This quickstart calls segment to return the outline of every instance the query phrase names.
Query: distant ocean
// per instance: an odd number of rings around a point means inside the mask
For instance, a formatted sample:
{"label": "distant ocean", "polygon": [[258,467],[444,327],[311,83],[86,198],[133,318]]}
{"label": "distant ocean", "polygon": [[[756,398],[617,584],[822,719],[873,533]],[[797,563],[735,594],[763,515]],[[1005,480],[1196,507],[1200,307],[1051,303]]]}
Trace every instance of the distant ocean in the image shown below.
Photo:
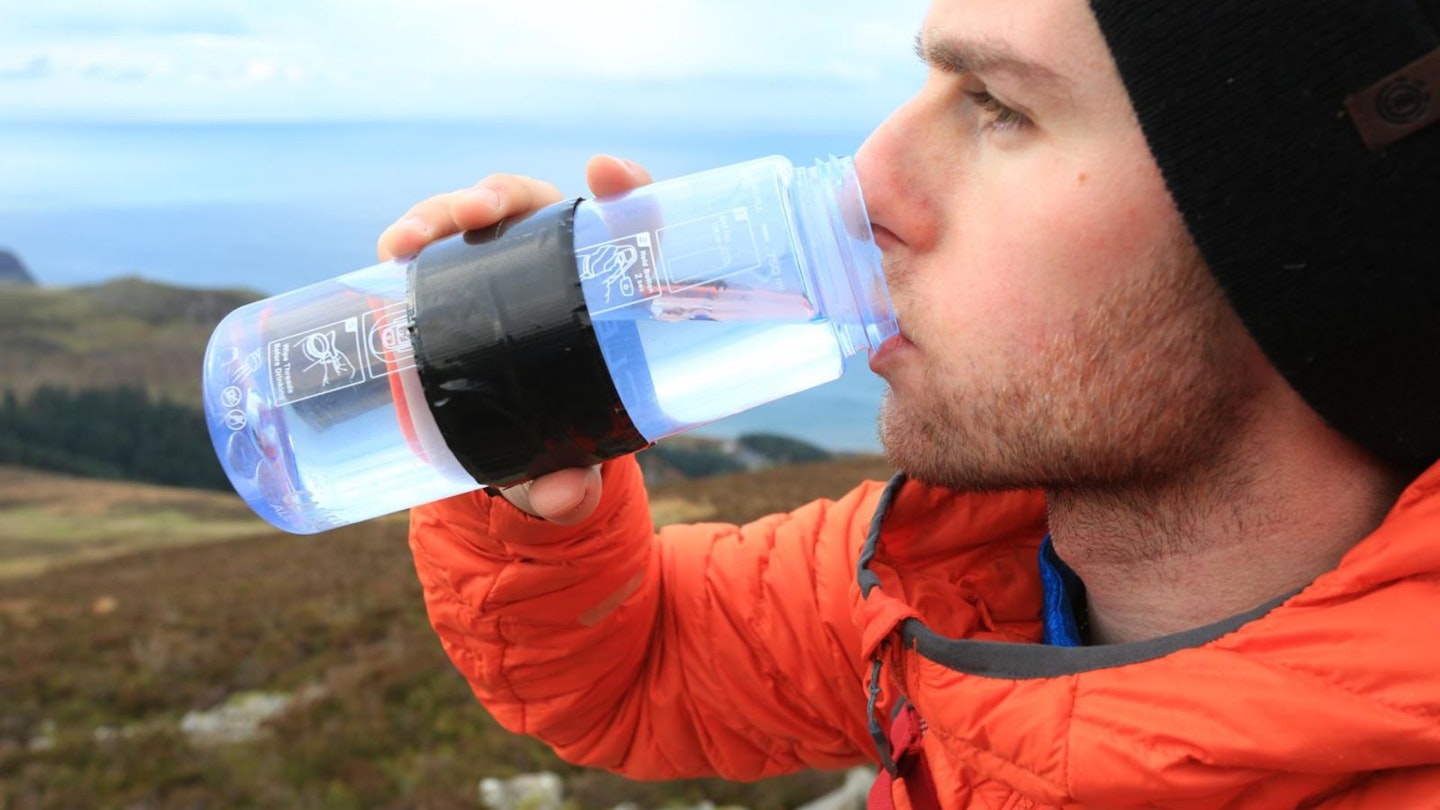
{"label": "distant ocean", "polygon": [[[854,154],[865,132],[743,133],[689,131],[678,125],[665,131],[607,130],[577,126],[461,123],[172,124],[0,123],[0,247],[15,251],[43,285],[88,285],[126,274],[192,287],[246,287],[273,294],[374,264],[374,243],[381,230],[422,197],[471,184],[494,170],[528,174],[555,182],[567,194],[584,195],[583,166],[588,155],[602,151],[635,159],[660,179],[776,153],[808,166],[818,156]],[[696,433],[722,437],[760,431],[783,433],[838,451],[876,451],[875,418],[884,384],[860,360],[839,381],[704,427]]]}

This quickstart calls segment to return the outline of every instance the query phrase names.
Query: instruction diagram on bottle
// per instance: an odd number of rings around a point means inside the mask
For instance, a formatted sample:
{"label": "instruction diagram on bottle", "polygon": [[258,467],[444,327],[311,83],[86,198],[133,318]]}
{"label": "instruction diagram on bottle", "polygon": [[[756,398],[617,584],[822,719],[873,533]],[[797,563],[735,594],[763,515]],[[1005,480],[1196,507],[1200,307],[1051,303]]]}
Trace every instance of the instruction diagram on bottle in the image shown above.
{"label": "instruction diagram on bottle", "polygon": [[267,351],[274,404],[285,405],[361,384],[367,379],[362,363],[366,363],[359,317],[352,317],[269,342]]}
{"label": "instruction diagram on bottle", "polygon": [[598,315],[662,296],[717,282],[728,277],[762,268],[764,263],[748,209],[739,207],[661,228],[652,232],[643,232],[576,249],[580,277],[593,315]]}
{"label": "instruction diagram on bottle", "polygon": [[242,383],[249,378],[262,367],[264,360],[259,349],[252,351],[249,355],[241,356],[238,349],[232,347],[226,350],[228,357],[226,363],[230,371],[230,380],[235,383]]}
{"label": "instruction diagram on bottle", "polygon": [[659,295],[662,289],[650,232],[644,232],[577,249],[576,254],[580,278],[590,300],[599,302],[596,313],[612,310]]}
{"label": "instruction diagram on bottle", "polygon": [[365,313],[362,320],[368,376],[372,379],[415,367],[414,352],[410,335],[407,303],[401,302],[380,309]]}
{"label": "instruction diagram on bottle", "polygon": [[733,275],[758,269],[762,264],[748,209],[736,208],[715,214],[662,228],[657,232],[669,288],[673,291],[710,283]]}

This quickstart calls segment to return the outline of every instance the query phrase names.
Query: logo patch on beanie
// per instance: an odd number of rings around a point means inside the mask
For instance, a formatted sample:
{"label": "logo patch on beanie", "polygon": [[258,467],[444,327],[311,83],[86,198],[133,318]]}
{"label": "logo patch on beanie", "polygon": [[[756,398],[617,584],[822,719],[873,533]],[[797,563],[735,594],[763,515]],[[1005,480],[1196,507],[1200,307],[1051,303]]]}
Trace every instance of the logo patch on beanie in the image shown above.
{"label": "logo patch on beanie", "polygon": [[1433,98],[1434,89],[1440,88],[1440,49],[1436,49],[1371,86],[1347,98],[1345,104],[1350,117],[1366,145],[1372,150],[1382,149],[1440,120],[1440,103]]}

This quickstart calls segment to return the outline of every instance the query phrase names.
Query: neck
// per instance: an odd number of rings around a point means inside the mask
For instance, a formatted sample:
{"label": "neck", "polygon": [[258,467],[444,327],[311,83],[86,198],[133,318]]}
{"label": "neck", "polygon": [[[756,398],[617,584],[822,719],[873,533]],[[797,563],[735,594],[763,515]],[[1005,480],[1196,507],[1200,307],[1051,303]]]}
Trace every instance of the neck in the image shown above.
{"label": "neck", "polygon": [[1093,643],[1118,643],[1152,638],[1202,626],[1245,611],[1301,587],[1335,566],[1346,552],[1379,525],[1406,482],[1329,428],[1291,392],[1281,408],[1264,411],[1274,418],[1257,420],[1214,455],[1213,462],[1164,481],[1101,488],[1052,490],[1048,494],[1050,531],[1057,553],[1085,582]]}

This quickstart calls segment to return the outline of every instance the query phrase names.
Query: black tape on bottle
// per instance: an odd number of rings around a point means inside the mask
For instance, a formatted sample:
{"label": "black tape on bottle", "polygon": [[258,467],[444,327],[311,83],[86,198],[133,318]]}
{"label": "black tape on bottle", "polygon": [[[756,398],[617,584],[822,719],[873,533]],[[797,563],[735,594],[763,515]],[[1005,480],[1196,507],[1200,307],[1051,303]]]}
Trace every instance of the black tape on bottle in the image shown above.
{"label": "black tape on bottle", "polygon": [[514,485],[562,468],[586,466],[644,448],[648,443],[633,426],[612,381],[587,310],[574,255],[574,215],[580,200],[571,200],[430,246],[415,258],[409,277],[410,330],[419,375],[430,410],[449,449],[478,483],[500,486]]}

